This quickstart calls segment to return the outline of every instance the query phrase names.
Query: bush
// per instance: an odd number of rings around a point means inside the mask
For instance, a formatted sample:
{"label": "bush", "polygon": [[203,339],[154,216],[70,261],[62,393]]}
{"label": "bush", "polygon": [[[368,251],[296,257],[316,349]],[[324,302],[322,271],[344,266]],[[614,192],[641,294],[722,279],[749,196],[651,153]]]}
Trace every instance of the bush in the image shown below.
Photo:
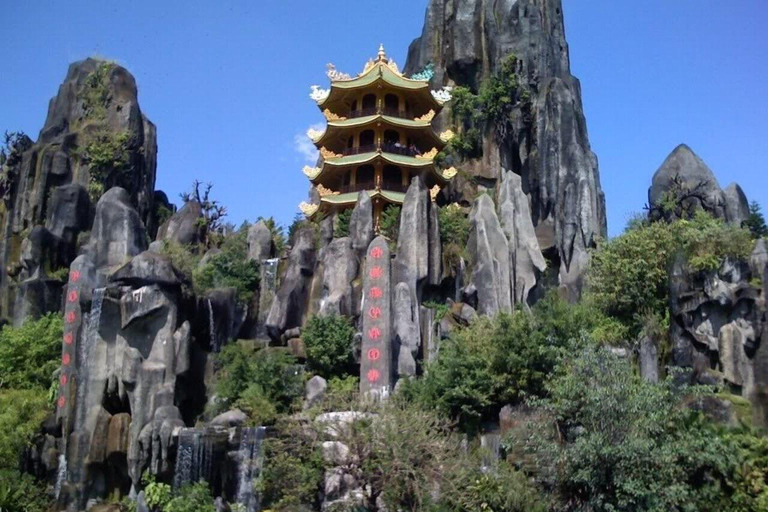
{"label": "bush", "polygon": [[80,93],[83,103],[84,114],[86,118],[96,119],[100,120],[105,118],[106,114],[106,110],[110,101],[110,95],[109,86],[111,73],[115,66],[112,62],[102,62],[95,70],[88,74],[84,82],[84,86]]}
{"label": "bush", "polygon": [[216,508],[213,504],[213,499],[208,484],[203,481],[191,484],[183,487],[177,491],[175,496],[163,507],[162,512],[216,512]]}
{"label": "bush", "polygon": [[248,303],[258,287],[259,277],[259,268],[258,263],[248,258],[247,229],[241,229],[235,233],[225,237],[220,248],[221,252],[211,257],[209,261],[202,267],[195,268],[193,275],[196,289],[202,293],[210,289],[226,287],[234,287],[237,291],[238,300],[242,303]]}
{"label": "bush", "polygon": [[32,476],[13,470],[0,470],[0,509],[4,512],[45,512],[48,508],[49,502],[44,483],[37,482]]}
{"label": "bush", "polygon": [[700,211],[692,220],[680,220],[672,223],[658,222],[635,224],[622,235],[599,245],[592,255],[591,266],[588,276],[589,290],[598,306],[607,314],[617,318],[630,328],[631,334],[636,335],[642,327],[642,317],[649,313],[661,318],[665,318],[668,302],[668,270],[676,255],[683,255],[694,271],[715,271],[726,258],[746,259],[752,250],[752,242],[748,230],[728,225]]}
{"label": "bush", "polygon": [[492,319],[481,317],[468,327],[458,331],[442,344],[436,361],[428,364],[424,376],[419,380],[405,382],[404,393],[412,399],[434,407],[446,415],[457,419],[462,430],[476,432],[484,421],[495,419],[501,407],[545,394],[545,383],[557,363],[575,346],[602,341],[614,341],[621,333],[621,329],[588,304],[569,305],[551,293],[534,306],[531,313],[501,314]]}
{"label": "bush", "polygon": [[557,424],[556,428],[543,424],[537,433],[527,439],[512,439],[509,444],[524,444],[538,456],[539,480],[553,488],[563,504],[571,510],[582,510],[614,512],[723,510],[711,504],[724,500],[727,489],[726,476],[735,461],[729,448],[698,413],[685,406],[688,395],[704,392],[681,389],[669,380],[660,384],[649,383],[637,374],[630,362],[602,349],[590,348],[565,363],[547,387],[549,398],[540,403]]}
{"label": "bush", "polygon": [[174,268],[181,272],[191,283],[193,279],[193,275],[201,259],[200,253],[200,247],[184,245],[172,240],[163,240],[162,244],[161,253],[169,258]]}
{"label": "bush", "polygon": [[48,389],[51,383],[53,372],[59,368],[63,330],[63,320],[59,315],[51,313],[36,320],[27,320],[20,328],[15,328],[9,325],[4,326],[0,332],[0,388],[31,389]]}
{"label": "bush", "polygon": [[22,453],[34,434],[38,432],[44,419],[50,411],[47,389],[28,389],[24,390],[0,390],[0,469],[16,469]]}
{"label": "bush", "polygon": [[525,474],[517,470],[509,463],[505,461],[500,461],[494,471],[483,471],[479,460],[475,460],[470,464],[462,466],[454,477],[455,485],[448,489],[443,499],[446,503],[446,507],[441,510],[458,512],[473,511],[528,512],[547,512],[547,502],[541,493],[534,487]]}
{"label": "bush", "polygon": [[122,180],[124,176],[130,169],[130,163],[128,147],[130,136],[128,132],[115,133],[107,131],[103,131],[96,134],[88,143],[82,152],[83,161],[89,166],[89,192],[91,200],[95,203],[107,188],[116,185],[123,185]]}
{"label": "bush", "polygon": [[276,415],[291,412],[297,400],[303,396],[303,379],[295,358],[291,355],[279,349],[266,348],[256,350],[246,342],[239,342],[226,346],[216,357],[215,363],[218,370],[214,389],[218,399],[217,405],[209,412],[213,415],[223,412],[234,406],[243,407],[244,411],[250,415],[251,423],[258,425],[275,420]]}
{"label": "bush", "polygon": [[340,316],[327,316],[313,315],[306,324],[302,332],[302,339],[306,348],[308,368],[324,378],[343,377],[353,373],[353,359],[352,346],[355,330],[348,318]]}
{"label": "bush", "polygon": [[467,216],[459,205],[455,203],[439,208],[438,214],[443,260],[446,267],[453,268],[458,267],[460,258],[466,258],[466,248],[470,230],[470,224]]}

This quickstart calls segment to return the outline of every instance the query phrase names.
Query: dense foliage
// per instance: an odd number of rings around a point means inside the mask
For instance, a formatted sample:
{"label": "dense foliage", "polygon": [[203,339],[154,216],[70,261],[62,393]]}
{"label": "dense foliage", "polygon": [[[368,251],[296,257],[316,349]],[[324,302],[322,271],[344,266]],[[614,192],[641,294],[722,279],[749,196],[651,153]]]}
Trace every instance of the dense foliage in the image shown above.
{"label": "dense foliage", "polygon": [[334,238],[341,238],[349,236],[349,231],[350,227],[351,217],[353,210],[347,209],[338,213],[336,216],[334,228]]}
{"label": "dense foliage", "polygon": [[[145,486],[144,490],[146,503],[152,512],[217,512],[207,483],[203,481],[186,485],[174,492],[169,484],[158,482],[154,476],[147,473],[142,478],[142,482]],[[128,507],[135,506],[129,501]]]}
{"label": "dense foliage", "polygon": [[212,256],[203,266],[195,268],[192,275],[197,290],[203,292],[214,288],[233,287],[237,290],[238,300],[243,303],[247,303],[253,295],[258,286],[259,278],[259,267],[258,263],[248,258],[247,228],[243,227],[234,233],[224,237],[220,247],[220,252]]}
{"label": "dense foliage", "polygon": [[443,263],[446,268],[456,268],[462,258],[466,259],[466,248],[470,230],[470,223],[468,218],[463,209],[458,204],[454,203],[438,209],[438,214],[442,253]]}
{"label": "dense foliage", "polygon": [[63,329],[63,322],[61,316],[54,314],[49,314],[37,320],[26,321],[21,327],[17,328],[7,325],[0,330],[0,390],[9,388],[20,389],[48,389],[53,379],[53,373],[59,366]]}
{"label": "dense foliage", "polygon": [[745,226],[752,233],[753,237],[758,238],[768,236],[768,226],[759,204],[757,201],[752,201],[749,206],[749,217],[745,222]]}
{"label": "dense foliage", "polygon": [[278,414],[283,414],[293,411],[296,400],[303,395],[303,377],[295,358],[285,351],[278,348],[259,348],[248,342],[243,341],[228,345],[216,356],[217,378],[214,388],[216,400],[208,414],[214,415],[235,407],[240,409],[248,415],[253,425],[267,425],[274,422]]}
{"label": "dense foliage", "polygon": [[352,346],[355,330],[348,318],[341,316],[327,316],[313,315],[307,322],[302,333],[302,339],[305,345],[307,357],[307,365],[312,371],[325,378],[345,376],[354,372]]}
{"label": "dense foliage", "polygon": [[585,336],[603,341],[616,341],[622,338],[624,331],[618,323],[605,317],[595,308],[586,304],[569,305],[553,294],[538,303],[530,313],[502,314],[493,319],[481,318],[442,343],[437,360],[428,365],[422,378],[405,386],[405,393],[423,404],[431,404],[444,413],[459,420],[459,425],[465,430],[476,431],[482,423],[495,417],[504,405],[543,395],[547,378],[555,366],[568,351],[581,344]]}
{"label": "dense foliage", "polygon": [[121,182],[130,169],[130,163],[128,147],[130,136],[128,132],[116,133],[104,130],[94,135],[86,145],[81,153],[83,162],[88,165],[90,179],[88,189],[92,201],[96,202],[108,187],[125,185]]}
{"label": "dense foliage", "polygon": [[[546,419],[520,437],[513,431],[507,441],[511,452],[522,445],[536,455],[536,463],[533,467],[539,482],[553,489],[558,500],[574,511],[609,512],[739,510],[759,510],[755,496],[743,491],[737,475],[745,461],[728,435],[723,435],[688,403],[705,399],[707,391],[681,388],[670,380],[657,384],[645,381],[634,370],[630,362],[604,349],[588,348],[565,362],[555,377],[546,386],[549,398],[539,402]],[[765,460],[751,457],[761,478],[760,486],[765,487]],[[732,499],[737,495],[747,508],[734,507]]]}
{"label": "dense foliage", "polygon": [[48,510],[49,501],[44,487],[31,476],[27,474],[22,474],[15,470],[0,469],[0,509],[4,512],[43,512]]}
{"label": "dense foliage", "polygon": [[641,329],[643,317],[649,314],[662,318],[666,315],[668,300],[668,270],[675,257],[683,256],[693,270],[700,271],[715,271],[727,257],[739,259],[748,258],[753,244],[749,231],[728,225],[699,210],[691,220],[680,220],[673,222],[635,222],[624,234],[601,244],[593,254],[589,276],[590,291],[597,305],[607,314],[621,320],[636,334]]}
{"label": "dense foliage", "polygon": [[380,223],[379,229],[381,234],[389,240],[391,246],[397,243],[399,233],[401,212],[401,206],[389,205],[382,212],[379,223]]}

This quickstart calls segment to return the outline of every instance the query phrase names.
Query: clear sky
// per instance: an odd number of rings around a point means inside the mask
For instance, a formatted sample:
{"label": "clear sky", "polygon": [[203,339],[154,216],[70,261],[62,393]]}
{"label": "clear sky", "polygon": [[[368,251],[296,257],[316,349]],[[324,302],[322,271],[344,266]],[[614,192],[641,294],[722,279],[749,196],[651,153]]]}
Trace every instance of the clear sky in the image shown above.
{"label": "clear sky", "polygon": [[[24,130],[35,139],[44,121],[49,99],[54,96],[70,62],[92,55],[113,59],[128,68],[138,80],[140,108],[158,127],[158,185],[174,202],[195,178],[214,183],[213,195],[229,207],[231,222],[271,215],[288,225],[307,193],[307,182],[300,168],[314,159],[304,132],[324,119],[308,96],[310,84],[326,86],[325,63],[332,62],[343,71],[357,73],[382,42],[397,62],[403,65],[409,42],[421,32],[427,0],[299,0],[255,1],[85,0],[12,2],[3,0],[0,45],[4,53],[0,70],[0,130]],[[711,166],[722,186],[739,181],[749,197],[768,207],[768,25],[768,3],[764,0],[647,0],[636,2],[609,0],[563,0],[573,73],[581,80],[590,139],[600,161],[602,183],[607,197],[609,231],[613,236],[622,230],[629,214],[642,210],[653,173],[677,144],[686,142]]]}

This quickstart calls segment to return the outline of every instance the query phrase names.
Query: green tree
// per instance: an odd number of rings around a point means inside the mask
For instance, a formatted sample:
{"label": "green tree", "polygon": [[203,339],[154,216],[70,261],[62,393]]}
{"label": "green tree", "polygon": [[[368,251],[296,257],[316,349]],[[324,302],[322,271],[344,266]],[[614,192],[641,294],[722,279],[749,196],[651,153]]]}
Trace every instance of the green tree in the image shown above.
{"label": "green tree", "polygon": [[313,315],[306,324],[302,332],[302,339],[306,348],[308,368],[325,378],[342,377],[352,373],[353,365],[352,343],[355,330],[348,318],[334,315],[328,316]]}
{"label": "green tree", "polygon": [[589,348],[567,361],[547,387],[549,398],[539,403],[555,423],[542,423],[537,434],[523,439],[509,439],[508,445],[524,444],[537,456],[538,480],[555,490],[560,500],[569,510],[603,512],[644,512],[724,510],[711,504],[725,501],[728,475],[735,462],[733,452],[699,413],[688,407],[687,403],[704,392],[675,386],[671,379],[660,384],[649,383],[637,374],[631,363],[604,349]]}
{"label": "green tree", "polygon": [[0,469],[17,469],[21,454],[32,438],[39,430],[44,419],[50,412],[50,408],[46,390],[39,389],[8,389],[0,391]]}
{"label": "green tree", "polygon": [[195,286],[200,292],[216,288],[227,287],[234,287],[237,291],[238,300],[242,303],[248,303],[258,287],[259,277],[259,267],[258,263],[248,258],[247,229],[241,229],[236,232],[224,237],[220,248],[221,252],[211,257],[206,264],[193,270],[193,275]]}
{"label": "green tree", "polygon": [[334,227],[334,238],[341,238],[349,236],[350,224],[351,220],[352,210],[348,209],[338,213],[336,219],[336,223]]}
{"label": "green tree", "polygon": [[282,349],[276,348],[256,348],[253,344],[246,341],[241,341],[226,346],[216,357],[215,364],[217,371],[214,389],[218,399],[208,414],[214,415],[233,407],[239,407],[249,416],[253,424],[260,425],[274,422],[278,414],[284,414],[292,411],[297,401],[303,394],[303,377],[294,357]]}
{"label": "green tree", "polygon": [[749,216],[744,225],[749,229],[754,238],[760,238],[768,235],[768,225],[766,225],[766,221],[759,204],[757,201],[752,201],[749,206]]}
{"label": "green tree", "polygon": [[59,366],[63,329],[63,321],[60,315],[51,313],[36,320],[27,320],[21,327],[15,328],[9,325],[4,326],[0,332],[0,389],[6,388],[23,389],[40,389],[47,390],[51,384],[53,373]]}

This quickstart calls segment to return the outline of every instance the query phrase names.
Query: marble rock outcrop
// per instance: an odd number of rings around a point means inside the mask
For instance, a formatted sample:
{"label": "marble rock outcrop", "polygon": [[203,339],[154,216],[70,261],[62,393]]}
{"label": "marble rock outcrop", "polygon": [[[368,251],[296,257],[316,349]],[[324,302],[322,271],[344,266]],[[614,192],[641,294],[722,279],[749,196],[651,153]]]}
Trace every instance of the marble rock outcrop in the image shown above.
{"label": "marble rock outcrop", "polygon": [[689,217],[699,209],[706,211],[715,217],[740,226],[749,216],[749,207],[747,199],[740,186],[734,183],[728,186],[725,190],[721,189],[713,172],[700,157],[685,144],[681,144],[669,155],[654,175],[648,194],[649,215],[652,220],[663,219],[668,221]]}
{"label": "marble rock outcrop", "polygon": [[[53,274],[68,267],[78,251],[79,236],[90,229],[93,214],[89,192],[95,199],[100,191],[119,186],[125,189],[131,203],[144,223],[152,223],[156,164],[156,129],[139,108],[136,83],[132,75],[120,65],[94,59],[88,59],[71,64],[57,95],[50,101],[47,118],[36,143],[24,135],[13,140],[11,154],[3,166],[3,181],[0,185],[6,206],[0,213],[0,264],[5,271],[0,274],[0,314],[18,323],[27,317],[58,310],[64,282]],[[46,246],[55,250],[53,256],[45,255],[44,261],[35,261],[36,268],[29,268],[29,261],[22,261],[22,245],[36,245],[41,239],[30,239],[31,232],[40,226],[48,230]],[[113,161],[121,162],[112,168],[89,158],[91,148],[114,147]],[[35,271],[44,267],[46,275]]]}
{"label": "marble rock outcrop", "polygon": [[670,299],[672,362],[677,366],[689,369],[693,380],[703,383],[725,386],[747,398],[753,404],[754,418],[757,425],[768,425],[768,349],[765,343],[765,302],[758,288],[754,286],[749,262],[727,260],[714,272],[692,272],[681,258],[673,266],[670,276]]}
{"label": "marble rock outcrop", "polygon": [[[405,69],[407,74],[422,70],[430,63],[434,65],[433,88],[464,86],[476,92],[481,83],[498,72],[507,57],[516,56],[516,72],[520,86],[530,97],[530,103],[511,106],[504,137],[500,137],[490,126],[483,135],[482,157],[459,164],[461,168],[485,185],[492,186],[501,179],[501,169],[510,170],[521,177],[523,190],[529,198],[531,216],[541,251],[559,266],[560,284],[571,299],[579,297],[588,258],[587,252],[597,237],[607,233],[604,195],[600,183],[597,160],[590,147],[582,104],[580,83],[570,72],[569,51],[565,35],[561,0],[475,0],[468,2],[431,0],[428,5],[422,35],[411,44]],[[446,192],[450,199],[471,204],[473,188],[464,186]],[[437,126],[443,129],[450,126],[450,103],[437,120]]]}

